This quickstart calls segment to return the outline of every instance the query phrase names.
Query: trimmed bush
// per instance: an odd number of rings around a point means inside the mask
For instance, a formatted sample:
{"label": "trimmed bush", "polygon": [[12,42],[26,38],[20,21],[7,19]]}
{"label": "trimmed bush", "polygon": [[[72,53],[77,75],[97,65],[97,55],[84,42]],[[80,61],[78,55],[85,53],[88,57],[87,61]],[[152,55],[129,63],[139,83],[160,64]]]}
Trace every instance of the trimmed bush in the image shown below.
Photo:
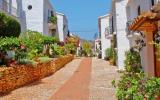
{"label": "trimmed bush", "polygon": [[5,37],[18,37],[20,35],[21,29],[19,22],[15,19],[10,16],[8,16],[5,14],[1,12],[0,13],[0,36]]}

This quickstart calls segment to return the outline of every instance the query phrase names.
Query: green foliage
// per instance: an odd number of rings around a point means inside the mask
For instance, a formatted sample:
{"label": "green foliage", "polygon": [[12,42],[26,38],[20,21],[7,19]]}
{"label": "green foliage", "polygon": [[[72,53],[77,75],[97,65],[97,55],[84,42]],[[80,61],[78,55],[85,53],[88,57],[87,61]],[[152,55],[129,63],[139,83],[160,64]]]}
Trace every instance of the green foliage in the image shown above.
{"label": "green foliage", "polygon": [[127,73],[124,73],[121,77],[120,81],[119,81],[117,86],[118,86],[117,90],[116,95],[117,96],[119,100],[143,100],[145,98],[148,100],[155,100],[156,96],[160,95],[160,78],[151,77],[147,77],[143,72],[131,74],[132,73],[125,72]]}
{"label": "green foliage", "polygon": [[159,59],[160,61],[160,43],[155,43],[157,42],[153,43],[155,45],[156,49],[156,55]]}
{"label": "green foliage", "polygon": [[34,60],[24,59],[20,59],[20,61],[19,59],[17,63],[20,64],[24,65],[27,64],[36,65],[36,62]]}
{"label": "green foliage", "polygon": [[14,48],[19,47],[20,43],[18,38],[10,37],[12,38],[7,37],[3,38],[1,36],[0,41],[0,50],[6,51],[9,50],[16,49]]}
{"label": "green foliage", "polygon": [[86,42],[83,42],[82,47],[83,51],[82,49],[82,54],[84,54],[86,56],[92,55],[92,50],[91,45],[88,41],[84,41]]}
{"label": "green foliage", "polygon": [[110,47],[112,48],[108,48],[105,50],[106,58],[109,60],[113,60],[114,65],[116,62],[117,54],[114,48]]}
{"label": "green foliage", "polygon": [[49,16],[49,21],[54,24],[58,23],[57,22],[57,17],[55,16],[51,16],[50,18]]}
{"label": "green foliage", "polygon": [[129,50],[131,51],[126,52],[126,56],[125,65],[126,70],[120,78],[119,82],[116,85],[115,83],[112,85],[117,87],[116,93],[116,97],[117,95],[118,100],[145,100],[143,99],[150,100],[156,100],[156,97],[160,95],[160,78],[152,77],[147,76],[141,69],[141,62],[139,52],[135,51],[134,50],[134,49]]}
{"label": "green foliage", "polygon": [[[20,35],[20,39],[23,41],[21,42],[27,46],[28,54],[28,58],[31,59],[36,58],[34,57],[39,57],[42,53],[44,49],[44,45],[45,47],[46,45],[47,49],[50,49],[50,45],[58,42],[58,39],[54,37],[44,36],[40,33],[35,31],[30,31],[30,30],[26,32],[25,32]],[[44,52],[46,53],[44,54],[48,56],[48,52]]]}
{"label": "green foliage", "polygon": [[21,29],[19,22],[15,19],[10,16],[8,16],[5,14],[0,12],[0,36],[3,37],[13,37],[11,36],[16,37],[18,37],[20,35]]}
{"label": "green foliage", "polygon": [[[44,36],[41,33],[33,31],[28,31],[23,33],[18,37],[20,38],[10,37],[0,37],[0,58],[1,62],[0,63],[5,65],[9,62],[16,64],[16,61],[20,63],[24,63],[29,61],[24,60],[26,59],[31,60],[36,59],[43,56],[50,56],[50,50],[52,46],[58,42],[58,39],[54,37]],[[58,55],[58,56],[63,55],[65,54],[65,50],[64,48],[57,45],[55,46],[54,47],[53,52],[55,56]],[[13,51],[11,52],[15,53],[14,58],[12,56],[12,59],[6,57],[8,51]],[[44,58],[45,60],[42,59],[42,62],[47,60],[47,57],[46,59]]]}
{"label": "green foliage", "polygon": [[62,47],[58,45],[52,45],[51,48],[52,48],[53,56],[60,56],[65,55],[64,47]]}
{"label": "green foliage", "polygon": [[40,60],[41,63],[49,62],[49,61],[53,60],[53,58],[45,57],[39,57],[38,60]]}
{"label": "green foliage", "polygon": [[53,44],[58,42],[58,39],[54,37],[44,36],[43,36],[42,40],[42,44],[46,45],[47,44]]}
{"label": "green foliage", "polygon": [[68,54],[75,54],[76,52],[76,46],[72,43],[67,43],[69,44],[65,44],[65,49],[67,53]]}
{"label": "green foliage", "polygon": [[125,64],[125,68],[127,72],[140,72],[142,67],[141,66],[141,61],[139,52],[136,51],[132,49],[130,51],[126,52],[126,57]]}

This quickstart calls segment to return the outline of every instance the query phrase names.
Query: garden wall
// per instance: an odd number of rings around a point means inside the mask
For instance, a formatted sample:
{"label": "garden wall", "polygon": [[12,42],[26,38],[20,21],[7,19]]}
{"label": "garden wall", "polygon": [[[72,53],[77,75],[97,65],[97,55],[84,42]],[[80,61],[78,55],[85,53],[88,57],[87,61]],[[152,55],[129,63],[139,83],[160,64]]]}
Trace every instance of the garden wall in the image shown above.
{"label": "garden wall", "polygon": [[64,56],[59,58],[55,60],[44,63],[39,63],[33,66],[34,65],[18,65],[14,67],[1,67],[0,70],[0,93],[6,93],[14,89],[24,85],[28,83],[30,83],[34,81],[39,80],[45,77],[46,76],[53,74],[60,69],[66,64],[74,59],[74,56],[72,55],[66,55],[68,56]]}

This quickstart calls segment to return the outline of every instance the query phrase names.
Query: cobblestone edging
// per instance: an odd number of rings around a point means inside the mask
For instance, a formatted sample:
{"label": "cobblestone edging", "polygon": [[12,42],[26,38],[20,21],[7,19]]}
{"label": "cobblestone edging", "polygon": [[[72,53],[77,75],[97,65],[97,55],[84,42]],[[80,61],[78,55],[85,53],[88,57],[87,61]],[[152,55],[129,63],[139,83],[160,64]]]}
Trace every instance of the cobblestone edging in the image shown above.
{"label": "cobblestone edging", "polygon": [[44,63],[40,63],[35,66],[31,65],[21,65],[13,67],[5,68],[0,68],[0,93],[6,93],[12,91],[12,90],[24,85],[28,83],[30,83],[34,81],[39,80],[45,77],[46,76],[53,74],[60,69],[66,64],[74,59],[74,56],[72,55],[68,55],[64,56],[52,61]]}

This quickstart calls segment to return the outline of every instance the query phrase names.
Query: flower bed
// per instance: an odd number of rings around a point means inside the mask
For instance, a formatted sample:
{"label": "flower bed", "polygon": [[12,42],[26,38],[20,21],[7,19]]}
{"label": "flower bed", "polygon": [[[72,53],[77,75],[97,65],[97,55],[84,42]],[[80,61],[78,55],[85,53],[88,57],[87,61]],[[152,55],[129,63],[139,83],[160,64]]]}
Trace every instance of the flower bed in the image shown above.
{"label": "flower bed", "polygon": [[0,93],[6,93],[14,89],[37,80],[44,78],[46,76],[53,74],[60,69],[66,64],[75,58],[74,57],[73,55],[66,55],[68,56],[64,56],[59,58],[55,60],[50,61],[45,63],[39,63],[35,65],[17,65],[14,67],[1,67],[0,70]]}

